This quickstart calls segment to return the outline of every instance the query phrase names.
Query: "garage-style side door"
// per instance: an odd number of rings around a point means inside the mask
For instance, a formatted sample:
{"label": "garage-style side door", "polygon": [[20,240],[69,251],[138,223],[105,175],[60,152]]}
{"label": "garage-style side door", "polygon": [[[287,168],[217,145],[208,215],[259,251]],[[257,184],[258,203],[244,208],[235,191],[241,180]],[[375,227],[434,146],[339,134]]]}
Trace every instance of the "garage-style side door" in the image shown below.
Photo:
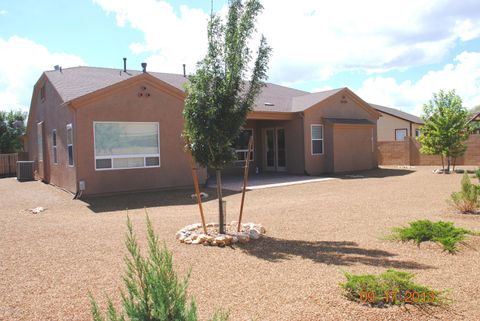
{"label": "garage-style side door", "polygon": [[373,159],[374,155],[373,144],[373,127],[364,125],[334,125],[333,135],[334,147],[334,173],[347,172],[371,169],[374,165]]}

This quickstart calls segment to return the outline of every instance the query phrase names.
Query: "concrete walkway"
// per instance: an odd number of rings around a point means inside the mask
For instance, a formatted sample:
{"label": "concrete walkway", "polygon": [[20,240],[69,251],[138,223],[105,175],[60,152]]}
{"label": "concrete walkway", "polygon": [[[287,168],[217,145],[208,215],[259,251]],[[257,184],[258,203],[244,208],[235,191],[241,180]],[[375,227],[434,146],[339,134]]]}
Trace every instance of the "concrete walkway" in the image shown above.
{"label": "concrete walkway", "polygon": [[[292,185],[301,184],[331,180],[337,178],[300,175],[293,175],[282,173],[264,173],[260,174],[250,174],[247,187],[248,190],[252,190]],[[241,191],[243,187],[243,176],[226,176],[222,178],[222,188],[233,191]],[[216,188],[216,181],[214,177],[209,179],[207,187]]]}

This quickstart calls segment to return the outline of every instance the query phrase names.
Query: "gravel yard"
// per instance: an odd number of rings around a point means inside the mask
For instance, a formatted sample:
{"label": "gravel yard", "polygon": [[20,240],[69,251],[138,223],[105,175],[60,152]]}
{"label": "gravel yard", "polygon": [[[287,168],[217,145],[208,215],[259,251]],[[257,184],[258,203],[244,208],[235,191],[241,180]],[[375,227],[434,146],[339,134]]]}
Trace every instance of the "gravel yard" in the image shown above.
{"label": "gravel yard", "polygon": [[[231,310],[231,320],[303,320],[480,320],[480,237],[469,237],[457,255],[446,254],[435,244],[416,245],[380,239],[393,226],[404,225],[413,220],[422,219],[454,221],[459,227],[480,230],[480,215],[462,215],[454,213],[445,201],[452,191],[460,189],[460,174],[442,175],[432,174],[432,167],[401,169],[393,167],[362,173],[365,177],[342,177],[334,180],[251,191],[246,194],[245,221],[261,223],[267,228],[266,238],[225,248],[180,244],[174,237],[177,230],[191,223],[199,222],[198,208],[190,196],[191,190],[123,195],[84,200],[73,200],[71,195],[57,188],[38,182],[19,183],[13,178],[0,179],[0,320],[90,320],[89,290],[104,305],[106,294],[118,302],[124,268],[126,217],[127,207],[141,245],[145,248],[145,206],[159,236],[173,253],[178,272],[183,276],[191,267],[190,292],[195,297],[201,319],[206,320],[216,309],[225,308]],[[338,284],[344,281],[342,271],[357,273],[377,273],[392,268],[416,273],[415,281],[437,289],[448,289],[454,302],[447,308],[420,309],[413,307],[372,308],[348,301],[343,296]],[[227,221],[237,220],[241,194],[225,191],[227,203]],[[217,200],[211,197],[204,205],[208,222],[217,221]],[[25,210],[39,206],[45,207],[46,211],[35,215]],[[207,193],[214,197],[215,191],[208,188]]]}

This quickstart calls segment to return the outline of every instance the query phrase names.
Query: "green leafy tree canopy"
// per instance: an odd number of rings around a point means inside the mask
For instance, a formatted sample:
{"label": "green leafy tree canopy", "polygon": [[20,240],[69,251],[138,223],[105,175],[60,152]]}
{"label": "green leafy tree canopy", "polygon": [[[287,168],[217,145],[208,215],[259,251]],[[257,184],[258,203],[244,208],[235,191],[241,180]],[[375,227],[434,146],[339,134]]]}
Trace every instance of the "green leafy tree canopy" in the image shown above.
{"label": "green leafy tree canopy", "polygon": [[468,125],[469,113],[467,109],[463,107],[461,98],[456,94],[455,90],[447,92],[441,90],[437,93],[434,93],[432,98],[423,108],[424,113],[422,117],[425,122],[419,140],[422,143],[421,152],[427,154],[442,156],[442,165],[443,167],[445,157],[448,165],[447,169],[449,172],[451,163],[465,152],[466,148],[465,142],[469,137],[471,130],[470,126]]}
{"label": "green leafy tree canopy", "polygon": [[252,110],[255,98],[260,93],[263,82],[267,77],[266,72],[271,49],[267,44],[265,37],[261,36],[256,58],[251,69],[252,54],[249,44],[255,31],[256,18],[263,8],[259,0],[248,0],[244,3],[240,0],[231,0],[229,4],[229,8],[226,23],[218,16],[213,14],[208,24],[208,48],[206,57],[198,63],[196,73],[189,77],[190,82],[186,86],[186,97],[183,115],[185,120],[184,135],[194,158],[201,166],[213,168],[216,170],[220,233],[224,233],[221,179],[221,170],[235,159],[235,154],[232,146],[246,120],[248,112]]}
{"label": "green leafy tree canopy", "polygon": [[25,120],[27,116],[26,112],[19,111],[0,111],[0,154],[13,153],[17,152],[22,150],[22,144],[21,137],[25,132]]}

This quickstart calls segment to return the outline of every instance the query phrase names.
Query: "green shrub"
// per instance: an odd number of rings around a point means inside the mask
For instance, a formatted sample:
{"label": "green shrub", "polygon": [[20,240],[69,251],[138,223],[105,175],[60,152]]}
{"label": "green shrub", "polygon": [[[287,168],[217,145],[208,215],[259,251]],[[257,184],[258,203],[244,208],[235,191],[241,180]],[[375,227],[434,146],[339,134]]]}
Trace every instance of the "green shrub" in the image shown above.
{"label": "green shrub", "polygon": [[480,182],[480,166],[475,172],[475,176],[476,176],[479,182]]}
{"label": "green shrub", "polygon": [[456,246],[458,242],[460,242],[464,240],[466,234],[477,234],[473,232],[462,228],[456,228],[452,222],[445,222],[441,221],[437,222],[433,222],[428,220],[417,220],[419,221],[410,222],[408,227],[393,228],[393,234],[388,238],[404,241],[413,241],[418,245],[423,242],[428,241],[433,241],[441,244],[444,250],[452,253],[457,250]]}
{"label": "green shrub", "polygon": [[398,305],[408,304],[421,305],[439,305],[449,303],[445,291],[432,290],[429,287],[417,284],[412,281],[414,275],[409,273],[390,269],[379,275],[364,274],[366,275],[356,275],[345,272],[344,274],[347,280],[345,283],[340,283],[340,286],[344,289],[344,293],[347,298],[353,301],[369,304],[373,306]]}
{"label": "green shrub", "polygon": [[464,173],[461,183],[461,192],[455,192],[451,194],[451,202],[454,207],[463,213],[475,213],[480,206],[480,187],[477,186],[471,183],[470,179],[467,173]]}
{"label": "green shrub", "polygon": [[[180,281],[173,267],[172,255],[164,245],[161,249],[158,244],[158,238],[155,234],[151,223],[147,214],[147,225],[148,257],[142,256],[134,234],[132,225],[129,216],[127,220],[128,229],[126,243],[129,255],[125,259],[127,268],[123,278],[127,292],[121,291],[123,311],[119,314],[108,298],[107,312],[108,320],[113,321],[135,320],[141,321],[145,320],[152,321],[197,321],[197,315],[195,302],[193,297],[187,305],[187,291],[189,274]],[[105,318],[94,298],[90,293],[90,299],[92,311],[93,321],[104,321]],[[228,314],[220,312],[215,314],[212,320],[217,321],[227,320]]]}

